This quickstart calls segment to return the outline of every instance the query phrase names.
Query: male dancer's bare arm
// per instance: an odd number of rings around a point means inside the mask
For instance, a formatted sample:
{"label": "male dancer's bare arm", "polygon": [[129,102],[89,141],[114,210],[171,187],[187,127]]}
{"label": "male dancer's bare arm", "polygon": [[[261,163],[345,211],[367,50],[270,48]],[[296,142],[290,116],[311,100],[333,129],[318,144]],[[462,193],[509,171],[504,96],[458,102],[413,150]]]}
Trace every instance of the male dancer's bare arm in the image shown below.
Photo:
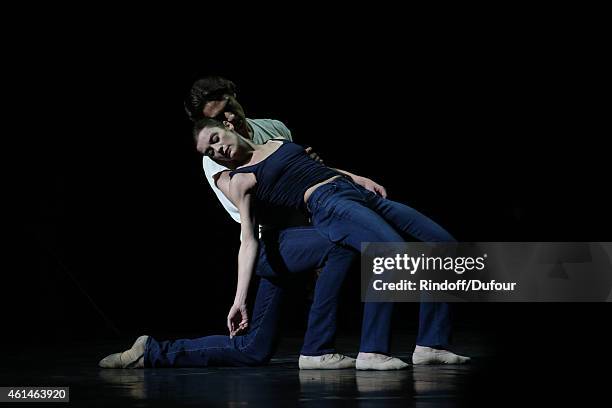
{"label": "male dancer's bare arm", "polygon": [[350,177],[356,184],[360,185],[368,190],[378,194],[385,198],[387,197],[387,193],[385,188],[372,180],[368,178],[361,176],[356,175],[344,170],[333,168],[337,171]]}

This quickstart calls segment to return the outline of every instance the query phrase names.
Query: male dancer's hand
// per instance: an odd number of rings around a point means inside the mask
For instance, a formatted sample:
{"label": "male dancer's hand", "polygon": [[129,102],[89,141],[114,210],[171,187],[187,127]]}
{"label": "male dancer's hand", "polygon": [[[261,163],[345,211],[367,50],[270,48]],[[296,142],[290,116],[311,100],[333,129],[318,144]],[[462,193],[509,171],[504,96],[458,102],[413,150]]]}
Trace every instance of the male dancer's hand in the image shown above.
{"label": "male dancer's hand", "polygon": [[313,159],[318,162],[323,164],[324,163],[320,156],[315,152],[314,152],[312,147],[306,147],[305,150],[306,153]]}
{"label": "male dancer's hand", "polygon": [[233,304],[228,314],[227,319],[227,325],[231,338],[239,334],[248,327],[248,314],[246,304],[241,304],[239,305]]}
{"label": "male dancer's hand", "polygon": [[360,185],[368,190],[380,195],[384,198],[388,196],[385,188],[372,180],[368,178],[355,175],[350,176],[356,184]]}

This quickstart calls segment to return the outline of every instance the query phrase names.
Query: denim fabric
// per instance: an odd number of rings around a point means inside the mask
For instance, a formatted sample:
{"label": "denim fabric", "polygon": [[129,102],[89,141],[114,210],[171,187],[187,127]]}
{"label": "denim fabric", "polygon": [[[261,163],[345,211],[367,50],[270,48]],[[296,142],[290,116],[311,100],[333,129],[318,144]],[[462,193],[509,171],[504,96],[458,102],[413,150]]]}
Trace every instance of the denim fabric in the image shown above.
{"label": "denim fabric", "polygon": [[[339,178],[316,189],[307,202],[307,207],[312,215],[312,223],[322,234],[337,244],[348,246],[360,251],[362,242],[404,242],[408,236],[427,242],[451,242],[456,241],[448,232],[429,218],[408,206],[382,197],[357,185],[345,178]],[[390,345],[391,321],[393,307],[392,303],[365,303],[360,351],[371,352],[388,353]],[[419,333],[416,344],[433,347],[446,347],[450,340],[450,328],[449,305],[423,302],[420,310]]]}
{"label": "denim fabric", "polygon": [[265,364],[271,357],[275,348],[282,300],[285,293],[286,280],[291,278],[291,274],[308,272],[323,267],[316,284],[313,302],[309,316],[308,327],[301,353],[305,355],[320,355],[335,352],[334,343],[336,328],[337,296],[346,275],[352,263],[358,255],[355,251],[337,246],[326,239],[313,227],[297,227],[283,230],[277,233],[268,233],[261,240],[256,273],[262,277],[259,285],[248,331],[245,335],[233,337],[216,335],[192,339],[158,341],[150,337],[145,348],[145,366],[151,367],[251,366]]}
{"label": "denim fabric", "polygon": [[[318,279],[307,331],[301,353],[305,355],[319,355],[334,352],[334,337],[336,329],[336,307],[337,295],[351,263],[356,257],[362,242],[402,242],[407,235],[426,242],[454,241],[453,237],[437,224],[408,206],[385,199],[342,178],[320,187],[312,194],[307,204],[312,214],[314,227],[289,228],[267,236],[262,240],[256,273],[262,277],[259,287],[248,333],[232,338],[220,335],[160,342],[150,337],[145,348],[145,367],[158,367],[249,366],[265,364],[272,356],[276,342],[278,321],[286,280],[294,273],[301,273],[325,266]],[[389,353],[393,303],[365,303],[360,351],[369,352]],[[449,306],[444,303],[421,303],[417,345],[443,348],[449,344],[450,335]]]}

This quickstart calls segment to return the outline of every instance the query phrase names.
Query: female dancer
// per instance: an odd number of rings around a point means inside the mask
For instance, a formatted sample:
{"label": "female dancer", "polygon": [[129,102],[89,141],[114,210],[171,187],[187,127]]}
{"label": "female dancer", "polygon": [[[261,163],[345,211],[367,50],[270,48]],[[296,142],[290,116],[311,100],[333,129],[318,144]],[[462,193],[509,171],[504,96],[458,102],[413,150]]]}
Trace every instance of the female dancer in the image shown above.
{"label": "female dancer", "polygon": [[[246,297],[258,250],[257,231],[258,217],[273,215],[275,208],[289,207],[309,212],[314,227],[333,242],[360,250],[361,242],[404,242],[403,233],[427,242],[454,241],[453,237],[436,223],[408,206],[383,198],[355,184],[343,176],[350,173],[328,167],[311,159],[301,146],[291,142],[271,140],[262,145],[256,145],[236,132],[230,123],[223,123],[210,119],[204,119],[196,123],[194,131],[198,151],[236,170],[220,173],[216,180],[217,185],[234,203],[240,212],[242,233],[242,240],[239,252],[238,280],[235,300],[228,316],[228,328],[234,336],[248,327]],[[372,359],[378,365],[385,357],[388,365],[400,368],[406,365],[399,360],[387,357],[389,346],[390,318],[390,308],[371,308],[370,316],[366,307],[360,350],[357,361],[357,368],[367,368]],[[380,320],[387,322],[381,327]]]}

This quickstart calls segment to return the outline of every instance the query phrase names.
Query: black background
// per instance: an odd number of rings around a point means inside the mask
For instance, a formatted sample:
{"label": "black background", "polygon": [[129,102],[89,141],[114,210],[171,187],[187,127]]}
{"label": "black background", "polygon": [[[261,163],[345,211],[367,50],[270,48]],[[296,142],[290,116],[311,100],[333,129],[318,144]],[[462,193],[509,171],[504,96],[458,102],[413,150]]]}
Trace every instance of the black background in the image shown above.
{"label": "black background", "polygon": [[[4,288],[9,304],[3,311],[5,321],[12,321],[2,340],[6,342],[85,340],[145,333],[163,335],[222,333],[235,286],[235,258],[240,228],[223,211],[203,177],[200,159],[193,148],[182,101],[192,82],[202,75],[217,74],[234,80],[248,117],[280,119],[289,126],[296,141],[312,145],[329,164],[370,177],[386,187],[391,198],[408,204],[431,216],[463,241],[610,241],[607,157],[602,78],[605,69],[596,26],[578,30],[571,25],[519,24],[447,27],[443,24],[418,28],[380,21],[335,28],[332,20],[288,33],[286,23],[262,33],[248,23],[213,26],[194,15],[183,19],[111,16],[95,25],[88,15],[65,24],[55,23],[29,34],[39,20],[15,29],[14,36],[28,41],[11,43],[13,76],[5,78],[7,87],[15,87],[14,111],[18,126],[14,138],[23,149],[8,174],[17,186],[17,207],[11,210],[7,237],[12,243]],[[542,373],[553,373],[553,367],[580,367],[573,350],[608,345],[609,304],[470,304],[457,307],[457,327],[495,334],[497,350],[511,364],[540,359]],[[359,331],[358,286],[350,281],[341,305],[344,333]],[[283,325],[299,332],[304,325],[304,301],[298,295],[290,301]],[[401,305],[397,329],[416,329],[417,305]]]}

